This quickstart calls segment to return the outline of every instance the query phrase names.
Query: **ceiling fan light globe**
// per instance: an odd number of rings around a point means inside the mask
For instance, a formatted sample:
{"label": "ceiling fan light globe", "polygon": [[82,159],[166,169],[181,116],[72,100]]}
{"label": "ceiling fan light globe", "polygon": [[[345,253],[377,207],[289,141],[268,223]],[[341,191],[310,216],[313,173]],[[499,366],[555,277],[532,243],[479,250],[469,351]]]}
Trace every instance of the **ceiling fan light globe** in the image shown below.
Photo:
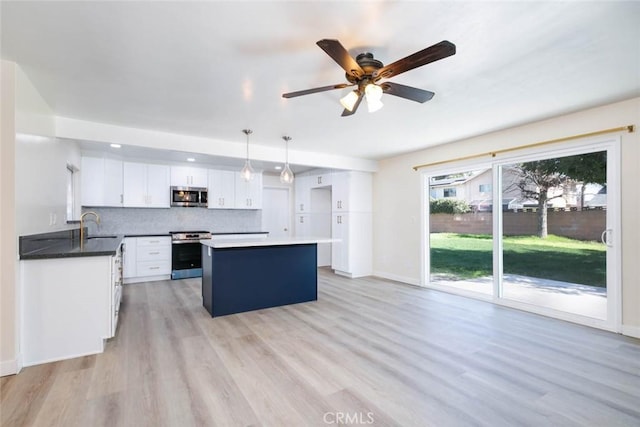
{"label": "ceiling fan light globe", "polygon": [[367,99],[368,112],[371,113],[375,112],[379,110],[383,107],[384,104],[379,100],[371,100]]}
{"label": "ceiling fan light globe", "polygon": [[353,109],[359,97],[357,91],[353,90],[355,91],[350,91],[347,95],[340,99],[340,102],[343,107],[349,111],[353,111]]}
{"label": "ceiling fan light globe", "polygon": [[254,176],[254,171],[251,165],[249,160],[247,159],[240,173],[242,179],[248,182],[252,180]]}
{"label": "ceiling fan light globe", "polygon": [[380,101],[381,97],[382,97],[383,91],[381,87],[372,83],[369,83],[365,88],[365,95],[367,99],[368,103],[370,103],[373,101]]}
{"label": "ceiling fan light globe", "polygon": [[289,184],[293,183],[294,179],[294,175],[290,168],[288,164],[286,164],[280,175],[280,179],[281,183]]}

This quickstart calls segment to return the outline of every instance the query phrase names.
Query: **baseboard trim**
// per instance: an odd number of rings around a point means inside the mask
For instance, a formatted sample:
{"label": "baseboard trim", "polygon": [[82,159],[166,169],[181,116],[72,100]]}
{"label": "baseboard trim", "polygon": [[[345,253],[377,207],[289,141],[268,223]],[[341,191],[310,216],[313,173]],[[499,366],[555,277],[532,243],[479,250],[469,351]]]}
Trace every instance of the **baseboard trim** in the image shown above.
{"label": "baseboard trim", "polygon": [[416,286],[421,286],[420,280],[415,278],[404,276],[397,275],[395,274],[378,271],[374,271],[373,274],[374,276],[389,280],[395,281]]}
{"label": "baseboard trim", "polygon": [[640,339],[640,327],[638,326],[634,326],[622,325],[622,334],[628,336]]}
{"label": "baseboard trim", "polygon": [[140,277],[124,278],[123,281],[124,284],[130,284],[155,281],[172,280],[170,273],[169,275],[165,275],[151,276]]}
{"label": "baseboard trim", "polygon": [[3,361],[0,362],[0,376],[5,376],[18,374],[22,367],[21,358],[19,354],[18,357],[15,359]]}

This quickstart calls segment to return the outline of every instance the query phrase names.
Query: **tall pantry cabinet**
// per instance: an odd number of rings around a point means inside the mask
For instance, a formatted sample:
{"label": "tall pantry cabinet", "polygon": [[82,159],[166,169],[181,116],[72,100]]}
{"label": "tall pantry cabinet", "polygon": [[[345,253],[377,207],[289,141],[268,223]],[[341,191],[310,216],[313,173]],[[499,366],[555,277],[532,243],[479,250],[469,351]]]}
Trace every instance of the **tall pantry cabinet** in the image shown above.
{"label": "tall pantry cabinet", "polygon": [[[325,220],[331,222],[331,238],[338,240],[331,245],[331,266],[335,273],[353,278],[372,275],[372,173],[353,171],[329,171],[319,170],[296,177],[295,185],[296,213],[296,236],[301,237],[315,236],[313,230],[321,229],[317,223]],[[331,213],[326,215],[320,212],[313,205],[312,191],[316,189],[330,189],[331,193]]]}

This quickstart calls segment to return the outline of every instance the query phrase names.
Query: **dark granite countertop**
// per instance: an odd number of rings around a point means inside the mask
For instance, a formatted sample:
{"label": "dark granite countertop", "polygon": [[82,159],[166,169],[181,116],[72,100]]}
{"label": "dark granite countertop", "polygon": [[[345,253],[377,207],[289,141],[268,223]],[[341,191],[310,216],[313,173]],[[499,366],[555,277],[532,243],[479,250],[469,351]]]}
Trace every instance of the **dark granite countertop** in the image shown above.
{"label": "dark granite countertop", "polygon": [[88,236],[81,248],[78,229],[65,231],[26,236],[20,236],[20,260],[29,260],[63,258],[97,256],[114,256],[123,239],[124,235],[110,236]]}
{"label": "dark granite countertop", "polygon": [[138,234],[124,234],[124,237],[152,237],[167,236],[171,236],[171,234],[169,233],[157,233],[153,234],[145,233],[140,233]]}
{"label": "dark granite countertop", "polygon": [[247,232],[211,232],[212,235],[235,235],[254,234],[269,234],[269,232],[263,231],[251,231]]}
{"label": "dark granite countertop", "polygon": [[[124,237],[141,237],[170,236],[170,233],[158,233],[154,234],[148,233],[100,236],[102,235],[88,236],[81,248],[79,237],[79,229],[61,231],[20,237],[19,244],[20,260],[29,260],[97,256],[114,256]],[[212,232],[212,235],[222,236],[227,235],[269,234],[264,231],[244,231],[242,232]]]}

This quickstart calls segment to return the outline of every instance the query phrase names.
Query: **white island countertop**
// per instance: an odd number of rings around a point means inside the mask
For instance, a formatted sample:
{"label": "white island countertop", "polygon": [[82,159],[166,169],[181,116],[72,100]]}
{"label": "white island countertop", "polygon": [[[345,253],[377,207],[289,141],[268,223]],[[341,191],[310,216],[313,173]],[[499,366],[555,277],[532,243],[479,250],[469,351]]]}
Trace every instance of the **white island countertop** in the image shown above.
{"label": "white island countertop", "polygon": [[279,238],[271,237],[259,238],[253,237],[251,238],[235,238],[231,239],[219,238],[214,239],[200,240],[200,243],[206,246],[214,248],[228,248],[251,247],[273,246],[296,245],[339,242],[341,239],[337,239],[318,237],[299,237]]}

